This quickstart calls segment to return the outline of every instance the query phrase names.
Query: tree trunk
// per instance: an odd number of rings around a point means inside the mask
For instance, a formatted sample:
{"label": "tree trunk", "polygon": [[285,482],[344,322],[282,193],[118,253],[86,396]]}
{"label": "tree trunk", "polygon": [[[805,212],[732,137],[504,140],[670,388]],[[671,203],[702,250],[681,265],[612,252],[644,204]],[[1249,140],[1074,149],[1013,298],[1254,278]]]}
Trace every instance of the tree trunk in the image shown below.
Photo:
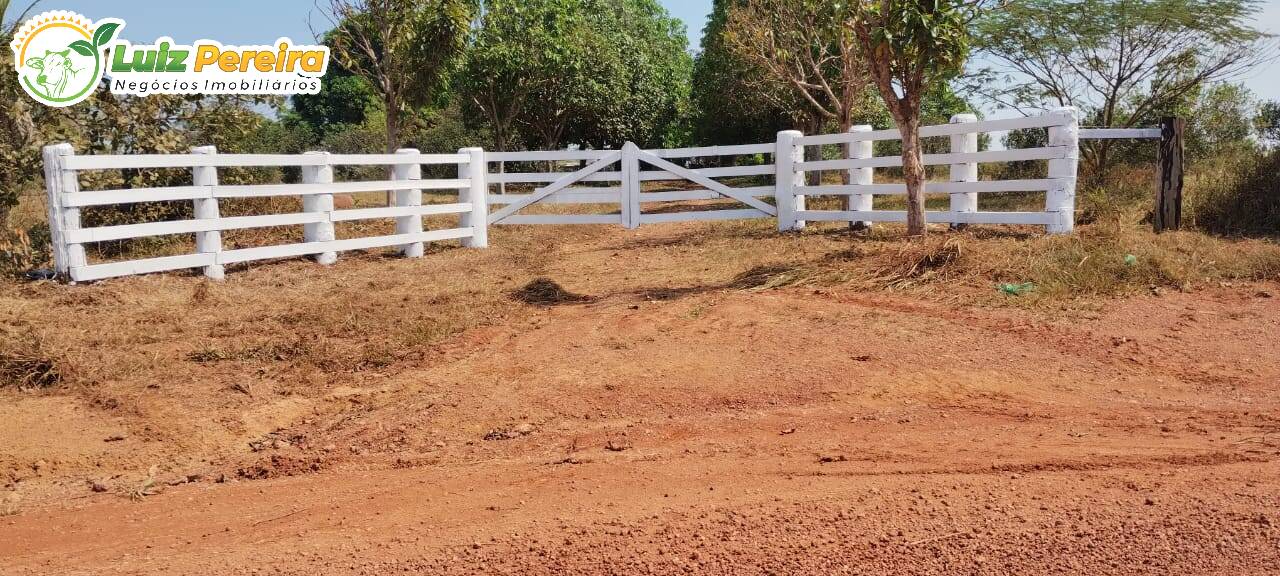
{"label": "tree trunk", "polygon": [[[847,110],[842,114],[839,129],[841,134],[848,134],[853,122]],[[840,201],[842,211],[849,211],[853,209],[852,195],[842,195]],[[840,171],[841,184],[846,186],[851,184],[850,171],[848,168]],[[851,157],[852,143],[846,143],[841,146],[842,153],[842,157],[846,159]],[[851,231],[857,231],[865,228],[864,223],[859,221],[849,221],[848,226]]]}
{"label": "tree trunk", "polygon": [[[821,133],[822,123],[822,118],[813,113],[807,121],[808,126],[804,133],[811,135],[815,135]],[[805,154],[804,156],[806,161],[818,161],[822,159],[822,146],[804,146]],[[817,186],[821,185],[821,181],[822,173],[818,171],[810,171],[805,173],[806,185],[811,186]]]}
{"label": "tree trunk", "polygon": [[902,139],[903,176],[907,187],[907,215],[908,235],[913,236],[924,236],[926,232],[925,207],[925,169],[923,162],[919,133],[919,115],[911,118],[905,118],[899,123]]}

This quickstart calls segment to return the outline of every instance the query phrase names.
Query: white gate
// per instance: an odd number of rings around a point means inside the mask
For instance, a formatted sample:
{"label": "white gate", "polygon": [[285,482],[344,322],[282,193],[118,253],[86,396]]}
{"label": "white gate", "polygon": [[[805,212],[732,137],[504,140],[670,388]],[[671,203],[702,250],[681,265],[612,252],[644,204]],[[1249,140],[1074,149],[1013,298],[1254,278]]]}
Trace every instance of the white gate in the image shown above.
{"label": "white gate", "polygon": [[[528,194],[497,194],[489,196],[490,204],[506,205],[491,212],[489,224],[619,224],[631,229],[649,223],[777,217],[776,207],[760,198],[772,198],[776,193],[774,165],[755,162],[748,164],[701,168],[681,166],[672,160],[747,157],[755,159],[774,154],[777,148],[772,144],[644,150],[629,142],[620,150],[490,153],[491,168],[488,175],[490,184],[522,184],[550,182]],[[517,214],[520,210],[539,204],[616,205],[616,214]],[[507,172],[500,167],[508,162],[555,162],[591,160],[589,164],[573,172]],[[771,182],[766,185],[736,187],[715,179],[725,177],[765,178]],[[723,208],[717,205],[690,205],[682,203],[720,199],[732,200],[746,207]],[[700,187],[645,191],[645,182],[659,188],[662,182],[691,183]],[[617,186],[597,187],[600,182],[616,182]],[[657,210],[646,211],[646,204]]]}

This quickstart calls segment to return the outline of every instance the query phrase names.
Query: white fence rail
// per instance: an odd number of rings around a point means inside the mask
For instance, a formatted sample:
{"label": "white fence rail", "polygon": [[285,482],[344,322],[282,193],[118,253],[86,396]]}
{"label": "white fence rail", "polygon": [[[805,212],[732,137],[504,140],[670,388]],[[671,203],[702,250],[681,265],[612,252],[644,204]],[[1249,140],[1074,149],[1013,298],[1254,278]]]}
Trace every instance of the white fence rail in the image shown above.
{"label": "white fence rail", "polygon": [[[671,149],[642,150],[629,142],[620,150],[489,152],[473,147],[452,154],[423,154],[409,148],[393,154],[349,155],[318,152],[299,155],[218,154],[212,147],[194,149],[191,154],[76,156],[69,144],[50,145],[43,150],[56,271],[75,282],[182,268],[202,268],[208,277],[221,278],[225,264],[309,255],[325,265],[336,261],[337,252],[395,246],[407,257],[423,256],[425,242],[459,239],[465,247],[486,247],[489,224],[619,224],[629,228],[651,223],[776,217],[779,230],[796,230],[813,221],[905,222],[906,211],[874,209],[874,196],[906,194],[905,184],[875,181],[875,169],[901,167],[901,156],[873,156],[874,142],[900,139],[900,132],[857,125],[847,133],[806,136],[796,131],[782,131],[774,143]],[[950,182],[927,182],[926,193],[950,195],[949,210],[926,212],[928,222],[1043,225],[1052,234],[1072,231],[1080,130],[1075,109],[1063,108],[1041,116],[978,122],[972,115],[956,115],[950,124],[920,128],[922,138],[950,137],[949,152],[924,155],[925,165],[950,165]],[[88,263],[85,244],[183,233],[195,236],[195,249],[190,254],[114,262]],[[171,201],[193,202],[192,219],[82,228],[80,211],[88,207]],[[119,190],[81,191],[79,175],[87,170],[190,169],[192,185]],[[218,169],[234,167],[299,167],[303,175],[299,184],[220,185]],[[300,196],[303,210],[295,213],[221,217],[219,199]],[[224,250],[222,232],[276,226],[301,226],[301,242]],[[979,133],[1028,128],[1048,129],[1048,146],[1028,149],[978,151]],[[978,194],[1000,192],[1045,192],[1045,209],[1037,212],[995,212],[978,210]],[[978,163],[1044,160],[1049,166],[1043,178],[979,181]],[[336,239],[335,223],[370,219],[395,219],[395,234]],[[386,207],[335,209],[334,194],[392,191],[394,200]],[[335,183],[335,165],[390,166],[390,179]],[[520,213],[528,207],[551,204],[603,205],[597,213]],[[809,209],[808,199],[815,196],[849,197],[848,210]],[[806,146],[842,145],[843,158],[805,160]],[[457,227],[424,231],[423,216],[458,214]],[[457,178],[422,179],[423,165],[456,165]],[[842,184],[806,184],[806,172],[843,171]],[[423,191],[457,191],[457,202],[423,205]],[[717,199],[731,201],[739,206],[669,204]],[[1095,137],[1136,137],[1129,132],[1099,131]],[[696,186],[671,189],[671,182],[690,182]]]}
{"label": "white fence rail", "polygon": [[[957,224],[1009,224],[1044,225],[1049,233],[1066,233],[1072,231],[1078,159],[1078,117],[1074,108],[1062,108],[1044,115],[1023,118],[981,121],[968,114],[954,115],[950,124],[921,127],[920,137],[950,137],[950,153],[923,154],[924,165],[950,165],[950,182],[926,182],[925,193],[944,193],[950,196],[949,211],[926,211],[926,221]],[[902,134],[896,129],[878,130],[865,125],[852,127],[848,133],[804,136],[797,132],[780,133],[778,156],[793,174],[790,179],[781,179],[777,192],[780,230],[801,229],[810,221],[889,222],[906,222],[907,215],[905,210],[876,210],[873,206],[874,195],[906,195],[905,183],[875,183],[874,169],[902,166],[901,155],[873,157],[873,142],[900,139]],[[1032,128],[1048,129],[1048,146],[1038,148],[978,151],[979,133]],[[1040,212],[1001,212],[979,211],[977,194],[994,192],[1046,192],[1045,210]],[[978,180],[978,163],[1008,161],[1048,160],[1045,178],[984,181]],[[846,144],[847,155],[843,159],[804,161],[804,147]],[[848,171],[847,184],[810,186],[805,183],[804,174],[810,171]],[[850,196],[849,210],[814,210],[806,208],[808,196]]]}
{"label": "white fence rail", "polygon": [[[385,155],[339,155],[320,152],[301,155],[259,155],[217,154],[213,147],[196,148],[192,154],[76,156],[68,143],[44,148],[50,224],[57,271],[74,282],[168,270],[202,267],[207,277],[222,278],[224,264],[309,255],[325,265],[335,262],[337,252],[397,246],[406,257],[422,257],[424,242],[459,239],[467,246],[484,247],[487,243],[487,206],[483,172],[484,154],[481,149],[466,149],[456,154],[421,154],[411,148]],[[181,255],[91,264],[86,259],[85,243],[181,234],[195,234],[195,252]],[[193,201],[193,219],[82,228],[80,210],[86,207],[183,200]],[[86,170],[191,168],[193,185],[144,189],[80,191],[79,173]],[[302,242],[240,249],[223,249],[222,231],[278,226],[302,226]],[[220,185],[217,168],[289,166],[302,168],[302,184]],[[274,196],[302,197],[302,212],[229,217],[220,216],[219,199],[269,197]],[[335,222],[385,218],[395,220],[395,234],[345,239],[335,239]],[[333,195],[369,191],[394,191],[394,203],[389,207],[335,210]],[[333,182],[334,165],[369,165],[392,166],[395,176],[390,180],[358,182]],[[421,165],[449,164],[458,165],[459,179],[421,179]],[[460,226],[451,229],[423,230],[423,216],[460,214]],[[456,203],[422,205],[422,190],[457,190],[459,197]]]}

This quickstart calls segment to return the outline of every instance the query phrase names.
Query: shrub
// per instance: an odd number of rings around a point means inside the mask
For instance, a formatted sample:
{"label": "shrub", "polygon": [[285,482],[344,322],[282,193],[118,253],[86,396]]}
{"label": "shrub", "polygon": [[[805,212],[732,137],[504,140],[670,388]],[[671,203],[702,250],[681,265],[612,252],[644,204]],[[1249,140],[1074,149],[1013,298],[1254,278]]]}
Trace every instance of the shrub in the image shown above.
{"label": "shrub", "polygon": [[1224,160],[1212,177],[1203,178],[1197,184],[1191,207],[1195,226],[1211,232],[1229,235],[1254,235],[1280,237],[1280,150],[1271,152],[1242,155],[1230,160]]}
{"label": "shrub", "polygon": [[27,230],[15,229],[17,230],[0,229],[0,276],[11,277],[20,276],[29,270],[47,265],[51,258],[50,252],[49,231],[47,224],[41,223]]}

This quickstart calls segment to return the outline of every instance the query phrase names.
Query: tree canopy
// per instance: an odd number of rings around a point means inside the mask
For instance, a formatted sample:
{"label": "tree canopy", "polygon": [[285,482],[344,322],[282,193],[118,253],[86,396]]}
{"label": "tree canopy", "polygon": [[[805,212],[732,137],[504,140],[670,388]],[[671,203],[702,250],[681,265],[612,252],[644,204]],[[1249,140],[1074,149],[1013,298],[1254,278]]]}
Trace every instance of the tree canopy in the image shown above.
{"label": "tree canopy", "polygon": [[[1088,124],[1104,127],[1130,127],[1150,123],[1152,119],[1175,109],[1185,96],[1205,85],[1234,78],[1274,53],[1271,37],[1251,26],[1260,4],[1255,0],[1012,0],[1000,10],[990,11],[978,24],[976,39],[991,65],[981,71],[984,93],[996,103],[1021,110],[1070,105],[1079,108]],[[1110,142],[1103,141],[1086,150],[1085,158],[1099,175],[1105,170]]]}
{"label": "tree canopy", "polygon": [[684,27],[654,0],[489,0],[470,46],[458,92],[470,114],[482,120],[491,130],[496,148],[505,149],[518,141],[533,147],[554,148],[569,144],[598,147],[617,146],[628,140],[652,147],[684,139],[692,59],[687,53]]}
{"label": "tree canopy", "polygon": [[725,40],[725,30],[730,10],[745,4],[745,0],[715,0],[701,39],[701,49],[694,62],[691,92],[691,118],[694,142],[706,145],[767,141],[775,137],[776,132],[789,127],[798,119],[794,117],[805,109],[790,87],[764,82],[762,71],[733,51]]}
{"label": "tree canopy", "polygon": [[815,125],[832,120],[840,130],[847,130],[852,124],[855,114],[866,107],[865,100],[868,70],[853,34],[848,25],[849,7],[845,4],[812,0],[743,0],[729,10],[723,33],[723,44],[755,74],[744,78],[754,87],[759,97],[767,99],[777,106],[800,104]]}
{"label": "tree canopy", "polygon": [[401,125],[414,109],[423,106],[443,94],[448,85],[448,79],[465,47],[471,22],[478,9],[478,0],[329,0],[327,12],[334,28],[326,35],[333,59],[339,66],[366,81],[382,101],[386,127],[386,152],[392,152],[401,145]]}
{"label": "tree canopy", "polygon": [[584,78],[586,93],[580,96],[582,107],[570,119],[567,141],[591,147],[619,147],[628,139],[643,147],[675,145],[687,140],[687,112],[692,64],[685,27],[681,21],[670,16],[657,0],[582,0],[588,26],[592,31],[589,57],[593,60],[589,75]]}
{"label": "tree canopy", "polygon": [[[459,87],[465,109],[473,115],[482,118],[492,130],[495,149],[505,150],[523,133],[538,133],[537,142],[558,144],[568,117],[580,97],[575,90],[589,67],[588,38],[591,32],[587,27],[582,2],[574,0],[490,0],[468,52]],[[539,103],[535,98],[550,97],[553,102]]]}

